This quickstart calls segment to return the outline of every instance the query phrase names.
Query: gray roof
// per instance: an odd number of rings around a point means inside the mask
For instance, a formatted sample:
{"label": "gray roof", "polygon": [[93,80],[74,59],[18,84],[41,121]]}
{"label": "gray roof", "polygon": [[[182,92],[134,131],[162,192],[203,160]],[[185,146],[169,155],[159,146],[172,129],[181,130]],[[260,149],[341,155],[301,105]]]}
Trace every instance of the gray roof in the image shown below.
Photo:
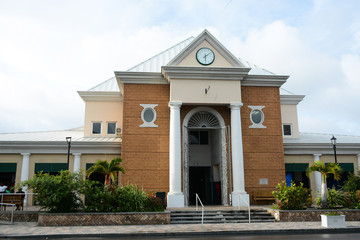
{"label": "gray roof", "polygon": [[117,137],[84,137],[84,132],[83,128],[78,128],[74,129],[67,130],[51,131],[28,132],[18,133],[0,133],[0,142],[66,142],[65,137],[72,137],[72,142],[121,142],[121,138]]}
{"label": "gray roof", "polygon": [[88,91],[98,92],[99,91],[119,92],[120,90],[117,82],[115,76],[114,76],[103,82],[99,84],[94,87],[90,88]]}
{"label": "gray roof", "polygon": [[[324,144],[328,144],[332,146],[331,139],[333,135],[332,134],[314,133],[306,133],[300,132],[299,134],[299,138],[284,138],[284,143],[293,143],[300,144],[305,143]],[[351,144],[359,144],[360,147],[360,136],[342,135],[340,135],[336,134],[335,136],[337,139],[337,144],[344,144],[342,143]]]}

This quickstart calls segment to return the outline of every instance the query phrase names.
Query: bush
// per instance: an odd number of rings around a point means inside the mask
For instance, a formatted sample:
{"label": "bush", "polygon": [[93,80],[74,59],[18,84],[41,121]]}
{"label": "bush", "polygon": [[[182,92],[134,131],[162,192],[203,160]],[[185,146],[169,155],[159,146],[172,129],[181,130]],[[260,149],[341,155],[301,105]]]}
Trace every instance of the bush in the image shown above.
{"label": "bush", "polygon": [[342,188],[342,189],[347,192],[351,192],[352,193],[358,191],[356,190],[360,190],[360,176],[356,176],[352,173],[349,173],[347,181],[346,180]]}
{"label": "bush", "polygon": [[84,211],[91,212],[127,212],[164,211],[161,200],[155,197],[152,197],[142,190],[140,190],[137,186],[131,185],[121,186],[119,187],[115,185],[109,188],[104,186],[99,186],[94,182],[90,182],[86,187],[84,192],[85,196],[85,202]]}
{"label": "bush", "polygon": [[79,193],[84,181],[81,173],[71,173],[68,171],[60,171],[59,175],[54,176],[47,173],[40,173],[35,175],[32,179],[22,182],[22,187],[27,187],[28,189],[32,189],[34,193],[37,193],[36,199],[43,210],[44,209],[50,212],[75,212],[81,207],[82,203],[79,197]]}
{"label": "bush", "polygon": [[[343,208],[343,207],[347,205],[346,202],[347,202],[343,191],[337,190],[333,188],[334,189],[328,189],[327,194],[327,205],[329,209]],[[319,207],[321,204],[321,199],[319,196],[316,200],[316,203]]]}
{"label": "bush", "polygon": [[308,208],[311,205],[312,199],[309,189],[303,187],[303,183],[301,183],[298,187],[293,181],[289,187],[288,187],[285,181],[282,181],[284,182],[278,184],[276,188],[279,190],[277,191],[273,191],[273,196],[277,198],[278,200],[277,206],[279,210],[300,210]]}

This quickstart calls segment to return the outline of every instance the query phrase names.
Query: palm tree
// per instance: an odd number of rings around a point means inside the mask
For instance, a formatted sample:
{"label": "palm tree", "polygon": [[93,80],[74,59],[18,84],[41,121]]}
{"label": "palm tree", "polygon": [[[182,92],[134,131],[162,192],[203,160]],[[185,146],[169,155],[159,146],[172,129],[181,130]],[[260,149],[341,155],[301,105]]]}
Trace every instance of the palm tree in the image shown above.
{"label": "palm tree", "polygon": [[123,161],[122,160],[121,158],[114,158],[109,162],[105,160],[99,160],[91,167],[87,170],[87,174],[88,178],[92,173],[100,173],[105,175],[105,182],[104,184],[109,187],[115,180],[119,171],[123,173],[125,173],[125,172],[124,168],[119,164]]}
{"label": "palm tree", "polygon": [[340,166],[336,163],[331,163],[323,164],[325,163],[321,161],[317,161],[313,163],[315,164],[309,166],[307,170],[307,176],[310,177],[311,173],[316,171],[321,173],[322,178],[321,191],[321,208],[327,208],[327,180],[326,180],[329,175],[332,174],[334,175],[334,180],[339,180],[341,176],[341,171]]}

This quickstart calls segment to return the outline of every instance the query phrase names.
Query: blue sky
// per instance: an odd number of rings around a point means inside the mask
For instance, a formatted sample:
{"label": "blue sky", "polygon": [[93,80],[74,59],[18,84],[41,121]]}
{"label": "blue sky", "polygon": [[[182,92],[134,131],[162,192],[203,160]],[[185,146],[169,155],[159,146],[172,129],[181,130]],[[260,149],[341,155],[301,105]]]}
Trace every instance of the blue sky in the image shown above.
{"label": "blue sky", "polygon": [[313,0],[244,0],[220,1],[210,0],[198,1],[194,0],[170,1],[119,1],[114,0],[38,1],[26,0],[10,1],[0,0],[0,132],[14,132],[60,130],[82,126],[84,117],[84,104],[76,91],[86,90],[113,76],[114,71],[125,70],[143,61],[191,36],[196,36],[206,28],[235,55],[278,74],[290,75],[288,82],[282,87],[294,93],[307,96],[298,106],[299,126],[301,132],[309,132],[352,135],[360,135],[360,111],[358,105],[360,101],[360,13],[360,1],[354,0]]}

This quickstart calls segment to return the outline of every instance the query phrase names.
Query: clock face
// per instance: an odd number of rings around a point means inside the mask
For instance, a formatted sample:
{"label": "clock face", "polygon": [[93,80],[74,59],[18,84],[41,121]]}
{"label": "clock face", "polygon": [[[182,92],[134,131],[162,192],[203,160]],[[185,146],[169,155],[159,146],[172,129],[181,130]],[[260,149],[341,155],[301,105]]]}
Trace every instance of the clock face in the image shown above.
{"label": "clock face", "polygon": [[215,58],[215,54],[214,53],[211,49],[207,48],[201,48],[197,51],[196,56],[196,58],[199,63],[203,65],[209,65],[213,63]]}

